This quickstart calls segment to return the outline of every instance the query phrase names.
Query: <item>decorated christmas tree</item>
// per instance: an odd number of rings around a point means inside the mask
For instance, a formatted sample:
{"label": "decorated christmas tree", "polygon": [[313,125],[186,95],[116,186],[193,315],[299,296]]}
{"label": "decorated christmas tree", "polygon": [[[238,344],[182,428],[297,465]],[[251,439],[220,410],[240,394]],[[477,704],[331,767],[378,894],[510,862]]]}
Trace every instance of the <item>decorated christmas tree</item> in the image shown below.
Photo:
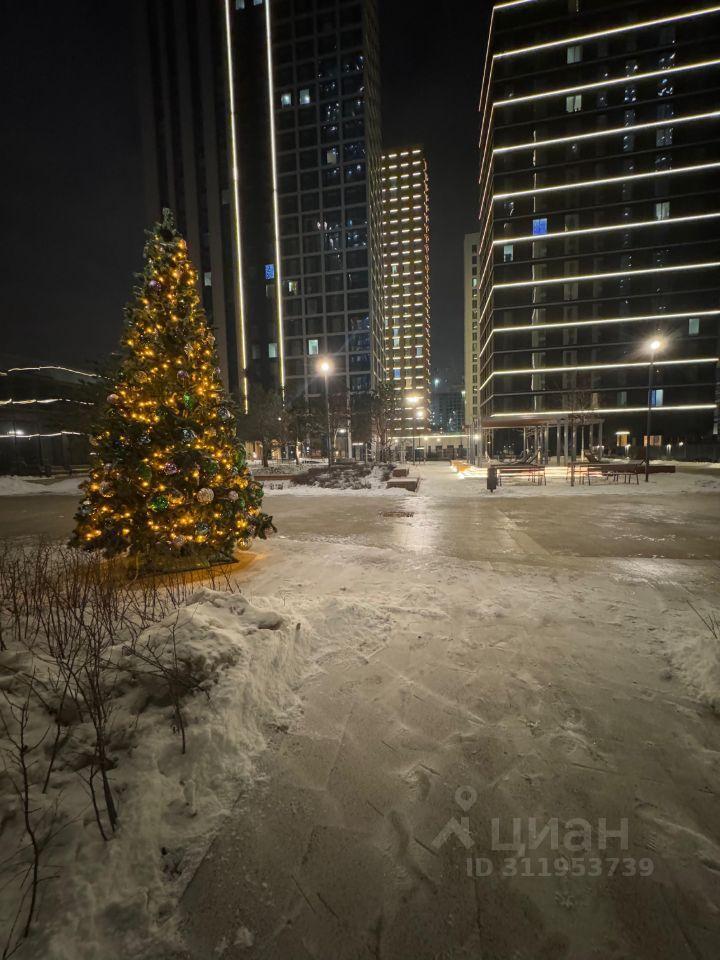
{"label": "decorated christmas tree", "polygon": [[100,416],[92,439],[92,468],[77,515],[72,545],[92,550],[102,549],[109,558],[122,553],[135,557],[139,566],[162,567],[167,559],[186,557],[200,564],[231,559],[236,545],[246,548],[254,536],[265,537],[272,520],[261,511],[262,489],[251,477],[245,463],[244,449],[237,440],[234,417],[224,393],[213,337],[200,304],[196,273],[189,259],[185,241],[176,230],[171,212],[165,209],[162,222],[149,234],[144,253],[145,267],[133,301],[127,308],[119,375]]}

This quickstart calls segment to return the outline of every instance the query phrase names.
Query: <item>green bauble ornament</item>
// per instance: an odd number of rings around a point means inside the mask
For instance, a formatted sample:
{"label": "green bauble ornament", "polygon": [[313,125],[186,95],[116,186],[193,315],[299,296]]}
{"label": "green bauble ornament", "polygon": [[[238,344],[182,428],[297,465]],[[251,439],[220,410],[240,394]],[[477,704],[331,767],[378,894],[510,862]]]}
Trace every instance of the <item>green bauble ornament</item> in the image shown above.
{"label": "green bauble ornament", "polygon": [[188,393],[183,393],[183,403],[186,409],[191,410],[195,405],[195,401],[193,397]]}
{"label": "green bauble ornament", "polygon": [[168,507],[168,499],[163,495],[157,495],[151,499],[149,505],[150,509],[156,512],[164,512]]}

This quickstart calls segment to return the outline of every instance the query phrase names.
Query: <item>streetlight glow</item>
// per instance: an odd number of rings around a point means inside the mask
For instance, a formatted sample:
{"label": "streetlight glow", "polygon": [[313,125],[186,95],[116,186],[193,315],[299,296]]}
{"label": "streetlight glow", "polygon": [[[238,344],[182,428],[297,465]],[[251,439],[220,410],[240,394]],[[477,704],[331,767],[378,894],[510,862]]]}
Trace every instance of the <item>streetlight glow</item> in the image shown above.
{"label": "streetlight glow", "polygon": [[332,365],[330,361],[326,359],[324,359],[320,362],[319,367],[320,371],[326,374],[332,369]]}
{"label": "streetlight glow", "polygon": [[654,353],[663,347],[663,343],[662,339],[655,338],[649,342],[650,351]]}

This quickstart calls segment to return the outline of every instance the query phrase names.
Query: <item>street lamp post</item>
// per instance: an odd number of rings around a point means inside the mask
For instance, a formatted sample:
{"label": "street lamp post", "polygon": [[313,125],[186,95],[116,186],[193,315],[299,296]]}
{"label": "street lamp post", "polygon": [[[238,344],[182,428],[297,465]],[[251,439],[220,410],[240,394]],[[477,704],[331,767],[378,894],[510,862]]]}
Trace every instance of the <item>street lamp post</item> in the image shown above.
{"label": "street lamp post", "polygon": [[646,432],[645,455],[645,481],[649,483],[650,449],[651,421],[652,411],[653,376],[655,356],[656,352],[662,348],[663,342],[658,338],[654,338],[649,342],[650,358],[648,380],[648,396],[647,409]]}
{"label": "street lamp post", "polygon": [[411,410],[412,430],[412,461],[414,465],[416,461],[415,436],[416,412],[417,414],[416,406],[420,398],[416,396],[409,396],[407,400]]}
{"label": "street lamp post", "polygon": [[325,391],[326,411],[327,440],[328,452],[328,466],[332,465],[332,443],[330,413],[329,394],[328,376],[332,368],[330,361],[325,359],[320,362],[319,367],[324,376]]}

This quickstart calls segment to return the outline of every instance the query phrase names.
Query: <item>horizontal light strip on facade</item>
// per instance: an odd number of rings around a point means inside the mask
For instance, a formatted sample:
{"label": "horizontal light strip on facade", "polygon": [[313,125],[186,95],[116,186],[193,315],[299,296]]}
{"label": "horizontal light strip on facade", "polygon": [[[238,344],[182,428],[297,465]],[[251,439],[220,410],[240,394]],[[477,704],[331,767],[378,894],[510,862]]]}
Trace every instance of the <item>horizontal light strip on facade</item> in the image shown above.
{"label": "horizontal light strip on facade", "polygon": [[661,319],[665,320],[720,315],[720,310],[709,310],[707,311],[688,311],[680,313],[667,313],[650,315],[632,316],[621,318],[608,318],[519,325],[498,327],[493,329],[489,335],[511,332],[529,331],[541,329],[550,329],[626,323]]}
{"label": "horizontal light strip on facade", "polygon": [[492,105],[493,109],[542,99],[554,96],[558,96],[625,84],[631,84],[643,80],[661,76],[665,76],[702,69],[720,64],[720,59],[715,59],[635,74],[629,75],[567,87],[551,89],[543,92],[496,101]]}
{"label": "horizontal light strip on facade", "polygon": [[680,313],[668,313],[648,315],[632,316],[621,318],[605,318],[580,321],[575,320],[542,324],[531,324],[503,327],[496,327],[489,331],[488,335],[477,356],[479,361],[489,346],[494,335],[514,332],[587,326],[626,323],[633,322],[669,320],[694,317],[713,316],[720,315],[720,310],[710,310],[708,311],[687,311]]}
{"label": "horizontal light strip on facade", "polygon": [[679,125],[684,123],[709,119],[720,118],[720,111],[711,111],[703,113],[671,118],[644,123],[603,129],[585,133],[565,136],[536,141],[529,141],[504,147],[493,148],[493,154],[499,154],[560,144],[567,142],[583,141],[618,134],[653,128]]}
{"label": "horizontal light strip on facade", "polygon": [[720,167],[720,162],[713,162],[657,171],[649,171],[641,173],[586,181],[580,181],[504,193],[493,194],[493,202],[513,197],[533,195],[564,190],[577,189],[600,185],[605,185],[661,176],[668,176],[716,168]]}
{"label": "horizontal light strip on facade", "polygon": [[[491,418],[516,417],[527,417],[536,418],[540,415],[545,416],[569,416],[573,414],[573,410],[565,409],[558,410],[526,411],[515,411],[491,414]],[[689,410],[715,410],[715,404],[687,404],[660,406],[652,406],[653,413]],[[588,415],[595,414],[646,412],[648,408],[646,406],[632,407],[591,408],[581,412]]]}
{"label": "horizontal light strip on facade", "polygon": [[700,8],[684,13],[629,24],[585,34],[581,34],[529,46],[503,51],[493,54],[493,60],[506,58],[545,49],[549,49],[582,42],[588,40],[597,39],[635,30],[694,18],[719,12],[720,4],[707,7]]}
{"label": "horizontal light strip on facade", "polygon": [[627,222],[598,227],[586,228],[574,230],[557,231],[552,233],[514,236],[492,240],[493,246],[504,245],[528,241],[539,242],[548,239],[566,238],[583,235],[608,232],[628,230],[635,228],[643,228],[706,220],[720,217],[720,211],[703,214],[691,215],[680,217]]}
{"label": "horizontal light strip on facade", "polygon": [[20,372],[40,372],[48,370],[54,370],[66,372],[79,375],[90,378],[97,379],[105,379],[99,374],[56,365],[39,365],[36,366],[9,367],[4,371],[0,371],[0,376],[6,376],[11,373]]}
{"label": "horizontal light strip on facade", "polygon": [[[533,375],[537,374],[611,370],[616,369],[649,367],[650,360],[603,364],[567,365],[550,367],[526,368],[521,368],[493,371],[480,386],[478,390],[482,390],[495,377],[517,375]],[[673,366],[689,364],[717,363],[718,357],[706,357],[702,358],[685,358],[660,361],[658,360],[653,361],[653,366]]]}
{"label": "horizontal light strip on facade", "polygon": [[628,277],[667,272],[676,272],[714,268],[720,266],[720,261],[710,261],[697,263],[632,270],[559,277],[494,284],[492,290],[513,288],[542,286],[557,283],[566,283],[622,277]]}

